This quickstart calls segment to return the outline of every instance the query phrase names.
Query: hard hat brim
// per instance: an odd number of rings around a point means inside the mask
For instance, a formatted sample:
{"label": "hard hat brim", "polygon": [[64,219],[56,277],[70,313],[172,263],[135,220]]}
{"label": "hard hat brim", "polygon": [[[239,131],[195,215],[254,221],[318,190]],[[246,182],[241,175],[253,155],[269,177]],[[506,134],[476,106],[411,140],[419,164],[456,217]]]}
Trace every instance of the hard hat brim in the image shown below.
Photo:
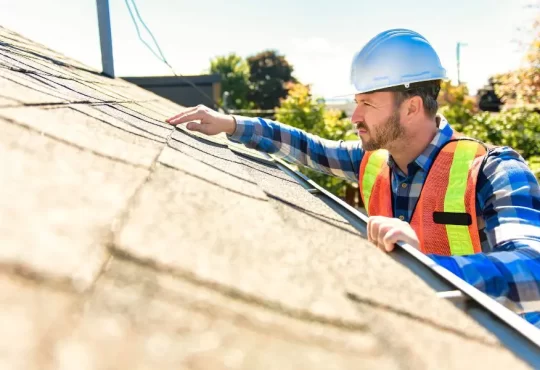
{"label": "hard hat brim", "polygon": [[378,92],[383,91],[405,91],[410,89],[409,85],[415,85],[422,82],[435,81],[440,80],[445,81],[450,79],[447,77],[440,77],[436,78],[430,78],[419,80],[417,80],[405,83],[394,84],[384,85],[380,87],[373,89],[360,90],[353,87],[351,87],[351,92],[343,94],[334,96],[333,98],[343,98],[353,96],[359,94],[365,94]]}

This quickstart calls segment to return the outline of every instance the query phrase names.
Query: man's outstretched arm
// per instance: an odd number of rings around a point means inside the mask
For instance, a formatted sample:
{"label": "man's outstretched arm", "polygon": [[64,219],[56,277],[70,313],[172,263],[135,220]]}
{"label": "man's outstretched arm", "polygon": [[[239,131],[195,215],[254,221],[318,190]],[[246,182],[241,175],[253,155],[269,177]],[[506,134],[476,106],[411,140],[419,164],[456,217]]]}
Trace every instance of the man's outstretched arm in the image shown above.
{"label": "man's outstretched arm", "polygon": [[[189,108],[177,115],[168,119],[167,122],[173,125],[186,124],[188,129],[210,135],[215,135],[224,131],[230,140],[260,151],[273,154],[294,163],[309,167],[317,171],[354,182],[358,181],[358,172],[364,152],[359,141],[337,141],[327,140],[290,126],[268,119],[226,115],[202,106],[197,107]],[[201,123],[191,122],[198,119]]]}
{"label": "man's outstretched arm", "polygon": [[251,148],[278,156],[288,161],[308,167],[317,171],[355,182],[358,182],[358,172],[364,152],[359,141],[349,141],[351,142],[327,140],[299,129],[274,121],[261,118],[236,117],[237,125],[234,135],[228,135],[230,140],[241,143]]}

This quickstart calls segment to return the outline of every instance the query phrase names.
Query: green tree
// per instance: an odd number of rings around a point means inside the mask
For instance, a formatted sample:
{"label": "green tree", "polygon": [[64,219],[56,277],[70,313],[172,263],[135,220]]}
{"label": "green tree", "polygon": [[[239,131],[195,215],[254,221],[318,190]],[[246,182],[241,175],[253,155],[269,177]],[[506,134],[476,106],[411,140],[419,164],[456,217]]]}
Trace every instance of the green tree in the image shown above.
{"label": "green tree", "polygon": [[[344,113],[338,110],[330,110],[326,108],[325,103],[323,99],[317,99],[312,96],[309,86],[298,83],[291,83],[288,87],[288,95],[281,103],[280,107],[276,109],[276,120],[326,139],[335,140],[353,140],[358,139],[349,120],[345,117]],[[350,190],[357,191],[357,185],[353,183],[320,173],[312,170],[306,167],[301,167],[299,170],[314,181],[334,194],[342,198],[346,197]]]}
{"label": "green tree", "polygon": [[287,86],[288,92],[287,97],[281,102],[280,107],[276,109],[276,120],[301,129],[314,134],[321,132],[324,128],[324,122],[323,117],[325,110],[324,103],[313,98],[311,94],[309,86],[298,83],[291,83]]}
{"label": "green tree", "polygon": [[292,75],[293,71],[293,66],[289,64],[285,57],[279,54],[274,50],[267,50],[259,53],[248,58],[247,62],[249,66],[251,88],[249,98],[259,109],[273,109],[279,106],[281,100],[287,96],[287,83],[297,81]]}
{"label": "green tree", "polygon": [[489,144],[500,146],[507,146],[511,147],[521,154],[523,158],[527,161],[537,178],[540,178],[540,114],[524,107],[505,110],[499,113],[484,112],[477,114],[471,119],[470,124],[464,127],[463,133],[468,136],[478,139]]}
{"label": "green tree", "polygon": [[227,102],[226,101],[228,107],[234,109],[249,109],[253,107],[253,104],[248,101],[248,96],[250,91],[249,80],[250,75],[249,71],[249,67],[245,59],[242,58],[234,53],[223,56],[218,56],[211,61],[210,70],[211,73],[219,74],[221,77],[222,92],[228,92],[229,98]]}

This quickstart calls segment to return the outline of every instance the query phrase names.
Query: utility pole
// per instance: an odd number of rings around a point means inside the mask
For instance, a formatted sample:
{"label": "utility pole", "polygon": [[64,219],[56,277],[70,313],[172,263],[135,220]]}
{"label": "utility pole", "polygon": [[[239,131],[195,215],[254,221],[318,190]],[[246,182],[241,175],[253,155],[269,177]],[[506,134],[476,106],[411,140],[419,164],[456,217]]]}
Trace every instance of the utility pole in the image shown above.
{"label": "utility pole", "polygon": [[467,46],[467,43],[457,42],[456,49],[457,71],[457,75],[458,83],[459,86],[461,83],[460,69],[461,55],[461,47],[463,46]]}
{"label": "utility pole", "polygon": [[115,77],[114,70],[114,65],[110,19],[109,2],[108,0],[96,0],[98,19],[101,49],[102,65],[103,74],[113,78]]}

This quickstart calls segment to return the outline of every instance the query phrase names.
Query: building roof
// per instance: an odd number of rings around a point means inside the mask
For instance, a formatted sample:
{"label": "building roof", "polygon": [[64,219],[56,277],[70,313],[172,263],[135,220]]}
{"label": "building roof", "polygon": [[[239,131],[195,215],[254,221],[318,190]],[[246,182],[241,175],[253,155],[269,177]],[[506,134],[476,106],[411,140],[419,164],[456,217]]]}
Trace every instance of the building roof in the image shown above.
{"label": "building roof", "polygon": [[408,269],[367,243],[363,234],[272,162],[251,150],[234,148],[224,137],[201,137],[163,123],[183,108],[123,80],[106,78],[92,69],[2,27],[0,30],[0,153],[2,183],[0,220],[2,240],[0,252],[0,368],[59,369],[157,368],[162,369],[345,369],[374,368],[397,369],[528,368],[482,327],[450,303],[435,296],[434,291]]}

